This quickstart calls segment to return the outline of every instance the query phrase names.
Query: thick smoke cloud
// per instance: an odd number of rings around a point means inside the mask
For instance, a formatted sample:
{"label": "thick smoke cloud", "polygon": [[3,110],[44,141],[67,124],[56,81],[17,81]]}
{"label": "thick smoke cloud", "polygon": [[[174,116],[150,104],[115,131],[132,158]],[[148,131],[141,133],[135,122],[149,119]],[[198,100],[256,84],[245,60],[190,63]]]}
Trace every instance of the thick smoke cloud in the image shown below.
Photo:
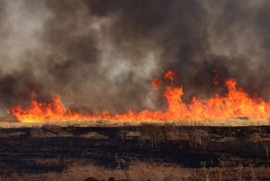
{"label": "thick smoke cloud", "polygon": [[123,112],[131,109],[138,111],[147,108],[153,110],[165,108],[166,104],[163,97],[152,92],[150,81],[154,78],[161,78],[163,73],[168,69],[172,69],[177,72],[180,84],[184,87],[184,100],[189,101],[192,96],[207,98],[215,92],[225,93],[227,91],[221,86],[214,86],[212,81],[214,74],[212,70],[217,70],[222,78],[236,78],[241,86],[252,95],[256,91],[260,96],[267,98],[270,91],[269,81],[270,75],[269,51],[270,43],[269,33],[270,29],[270,4],[267,0],[211,1],[185,0],[180,1],[168,0],[117,0],[66,0],[62,1],[48,0],[0,0],[0,83],[1,107],[4,112],[9,106],[20,104],[27,106],[31,100],[31,90],[36,92],[36,98],[48,102],[56,92],[60,95],[65,105],[80,112],[87,112],[105,110],[113,112]]}

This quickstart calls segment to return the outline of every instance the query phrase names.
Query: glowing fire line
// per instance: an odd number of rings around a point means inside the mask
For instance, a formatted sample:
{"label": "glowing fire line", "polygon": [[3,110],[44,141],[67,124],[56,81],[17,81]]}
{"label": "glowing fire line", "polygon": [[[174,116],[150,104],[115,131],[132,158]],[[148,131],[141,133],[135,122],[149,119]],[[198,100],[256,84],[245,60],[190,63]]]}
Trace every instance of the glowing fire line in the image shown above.
{"label": "glowing fire line", "polygon": [[[165,121],[170,120],[191,120],[189,121],[204,120],[231,119],[238,117],[248,117],[254,119],[264,119],[270,117],[270,101],[266,102],[261,98],[252,98],[241,89],[243,88],[236,88],[236,80],[232,79],[225,80],[225,83],[228,93],[223,96],[216,94],[211,98],[207,100],[205,100],[193,97],[191,102],[188,104],[184,103],[181,98],[184,95],[182,87],[178,87],[174,88],[168,85],[176,80],[176,74],[169,69],[164,76],[164,81],[157,79],[153,79],[152,84],[154,92],[159,88],[162,83],[167,84],[164,94],[168,102],[168,108],[166,112],[160,111],[152,112],[148,110],[136,113],[130,110],[125,114],[115,114],[113,115],[106,111],[103,111],[101,115],[83,115],[79,113],[73,112],[65,108],[59,96],[57,95],[53,98],[52,103],[48,104],[36,101],[32,101],[30,108],[24,109],[19,105],[10,109],[11,113],[21,122],[32,122],[55,121],[75,120],[98,119],[123,120],[124,121],[148,121],[161,120]],[[215,76],[214,81],[215,85],[218,84],[218,78]]]}

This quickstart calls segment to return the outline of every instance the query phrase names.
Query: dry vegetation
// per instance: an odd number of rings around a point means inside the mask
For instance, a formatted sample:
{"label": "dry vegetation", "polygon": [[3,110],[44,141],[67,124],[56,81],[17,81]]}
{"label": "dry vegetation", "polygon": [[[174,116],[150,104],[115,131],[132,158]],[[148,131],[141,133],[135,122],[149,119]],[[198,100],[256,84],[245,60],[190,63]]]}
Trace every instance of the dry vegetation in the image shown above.
{"label": "dry vegetation", "polygon": [[[0,134],[1,141],[4,146],[0,150],[4,174],[0,175],[0,180],[7,181],[36,181],[45,180],[82,181],[89,177],[94,177],[98,180],[107,181],[110,177],[114,177],[116,181],[158,181],[187,180],[191,181],[206,180],[264,180],[270,178],[269,157],[269,127],[258,127],[265,125],[270,125],[270,120],[240,119],[188,122],[190,121],[170,121],[166,122],[158,121],[149,122],[127,121],[93,120],[76,121],[76,120],[40,123],[24,123],[0,119]],[[27,173],[21,170],[30,165],[35,167],[64,168],[60,171],[47,171]],[[17,160],[24,168],[14,169],[12,162]],[[102,165],[98,164],[103,156],[107,163]],[[109,167],[110,162],[118,166]],[[6,128],[24,128],[22,129],[4,129]],[[34,143],[36,151],[32,148]],[[193,157],[196,153],[199,157]],[[214,163],[216,157],[219,159]],[[8,145],[7,149],[3,148]],[[9,168],[6,163],[10,164]]]}
{"label": "dry vegetation", "polygon": [[12,128],[35,127],[41,127],[46,124],[57,125],[64,127],[70,126],[87,127],[112,127],[133,126],[137,126],[145,124],[152,124],[159,125],[161,126],[170,124],[176,126],[221,126],[219,127],[226,126],[234,127],[243,126],[269,126],[270,124],[270,119],[240,119],[217,120],[207,121],[204,120],[200,121],[182,121],[184,120],[178,121],[175,120],[171,121],[165,121],[167,122],[161,121],[122,121],[102,120],[104,119],[96,120],[75,120],[61,121],[39,122],[20,122],[16,121],[16,118],[9,116],[2,116],[4,117],[0,117],[0,127],[5,128]]}
{"label": "dry vegetation", "polygon": [[137,162],[130,166],[129,170],[115,169],[108,169],[92,165],[82,165],[76,164],[65,170],[64,172],[60,173],[50,172],[52,173],[39,174],[23,175],[19,175],[15,173],[8,177],[2,177],[1,180],[8,180],[6,181],[15,180],[29,181],[46,180],[73,181],[82,181],[89,177],[93,177],[99,180],[108,180],[108,178],[113,177],[117,180],[122,180],[145,181],[149,180],[156,181],[163,181],[167,177],[172,177],[178,180],[183,180],[194,177],[194,173],[196,172],[196,169],[181,168],[180,166],[176,165],[160,165],[152,163],[147,163]]}
{"label": "dry vegetation", "polygon": [[90,177],[96,178],[98,180],[102,180],[107,181],[111,176],[117,181],[173,181],[171,180],[179,181],[192,180],[190,181],[208,180],[206,181],[215,180],[219,181],[224,180],[260,180],[261,176],[270,177],[270,168],[258,167],[260,168],[255,168],[251,165],[247,167],[240,166],[232,168],[227,168],[219,167],[209,168],[205,167],[206,163],[202,162],[202,168],[184,168],[178,165],[169,164],[146,163],[140,162],[136,162],[131,165],[129,169],[125,170],[119,168],[117,169],[109,169],[97,166],[90,164],[75,164],[64,171],[60,173],[52,172],[40,174],[24,174],[20,175],[15,172],[9,176],[4,176],[0,177],[1,181],[38,181],[42,180],[73,181],[82,181]]}

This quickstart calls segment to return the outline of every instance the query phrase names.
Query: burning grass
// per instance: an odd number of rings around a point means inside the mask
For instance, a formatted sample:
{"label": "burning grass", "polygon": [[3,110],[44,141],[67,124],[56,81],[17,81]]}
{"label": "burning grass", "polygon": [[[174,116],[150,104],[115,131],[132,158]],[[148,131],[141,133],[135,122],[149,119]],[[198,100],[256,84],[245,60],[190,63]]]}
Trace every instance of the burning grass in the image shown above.
{"label": "burning grass", "polygon": [[[84,120],[91,120],[90,123],[95,124],[96,120],[111,120],[115,123],[108,123],[110,124],[121,123],[118,121],[125,121],[142,122],[147,121],[152,123],[156,123],[156,120],[167,122],[172,122],[169,120],[181,120],[198,121],[194,122],[180,121],[175,124],[194,125],[201,125],[201,120],[206,121],[203,125],[216,125],[213,120],[219,120],[217,125],[228,126],[240,125],[238,120],[232,121],[235,118],[241,117],[244,118],[251,118],[253,121],[247,120],[243,120],[243,125],[253,125],[254,121],[258,119],[261,121],[255,121],[255,123],[261,122],[265,119],[270,118],[270,98],[267,102],[257,96],[252,97],[246,93],[244,91],[241,87],[236,87],[236,80],[232,79],[223,80],[224,87],[228,90],[225,95],[219,95],[218,93],[206,100],[195,97],[193,97],[190,103],[183,102],[182,97],[184,94],[182,86],[176,86],[176,74],[172,71],[167,71],[164,76],[164,80],[163,81],[155,79],[152,83],[154,87],[154,91],[159,88],[160,84],[165,84],[163,93],[167,101],[168,107],[166,111],[158,110],[153,112],[147,109],[140,112],[135,112],[130,109],[127,113],[119,114],[113,114],[107,111],[102,111],[98,114],[94,113],[88,115],[84,115],[77,112],[73,112],[69,109],[64,107],[59,95],[56,95],[49,104],[34,99],[29,107],[30,108],[24,108],[20,105],[10,108],[10,112],[21,122],[43,122],[77,120],[81,120],[80,124],[84,123]],[[214,79],[215,86],[219,83]],[[263,125],[267,123],[260,123],[257,125]],[[207,120],[211,120],[208,124]],[[139,123],[131,123],[135,125]]]}

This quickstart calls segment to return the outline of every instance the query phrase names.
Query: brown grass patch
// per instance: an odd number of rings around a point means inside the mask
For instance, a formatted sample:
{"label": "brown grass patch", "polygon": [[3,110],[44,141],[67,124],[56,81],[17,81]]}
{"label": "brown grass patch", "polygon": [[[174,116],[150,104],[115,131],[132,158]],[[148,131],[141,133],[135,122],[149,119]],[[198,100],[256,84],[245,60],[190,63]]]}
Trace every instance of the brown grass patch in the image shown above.
{"label": "brown grass patch", "polygon": [[151,124],[163,126],[165,125],[182,126],[222,126],[227,127],[250,126],[270,126],[270,119],[230,119],[226,120],[196,121],[182,121],[184,120],[161,121],[116,121],[100,119],[101,120],[75,120],[61,121],[39,122],[17,122],[15,117],[9,116],[2,116],[0,119],[0,127],[5,128],[12,128],[35,127],[41,127],[44,125],[58,125],[64,127],[74,126],[81,127],[111,127],[134,126],[138,126],[147,124]]}

